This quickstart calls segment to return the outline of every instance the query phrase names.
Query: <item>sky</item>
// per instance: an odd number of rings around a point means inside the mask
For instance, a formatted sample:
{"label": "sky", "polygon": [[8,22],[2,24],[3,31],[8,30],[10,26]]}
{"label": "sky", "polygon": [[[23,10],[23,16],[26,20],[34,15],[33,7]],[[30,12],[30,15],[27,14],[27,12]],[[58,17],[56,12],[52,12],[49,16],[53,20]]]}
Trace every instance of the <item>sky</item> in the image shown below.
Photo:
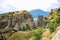
{"label": "sky", "polygon": [[60,7],[60,0],[0,0],[0,12],[6,12],[19,10],[28,10],[29,11],[35,9],[40,9],[46,11],[50,11],[51,9]]}

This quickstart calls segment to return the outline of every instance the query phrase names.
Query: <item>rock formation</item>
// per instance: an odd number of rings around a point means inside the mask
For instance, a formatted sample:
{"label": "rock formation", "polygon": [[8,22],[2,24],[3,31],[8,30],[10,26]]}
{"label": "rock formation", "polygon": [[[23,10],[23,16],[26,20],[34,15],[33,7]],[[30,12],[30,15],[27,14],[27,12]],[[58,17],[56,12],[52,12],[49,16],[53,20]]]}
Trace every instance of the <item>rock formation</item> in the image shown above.
{"label": "rock formation", "polygon": [[56,34],[55,34],[51,40],[60,40],[60,30],[58,30]]}
{"label": "rock formation", "polygon": [[20,32],[17,32],[13,34],[8,38],[6,39],[9,40],[30,40],[31,36],[32,38],[32,33],[30,32],[24,32],[18,31]]}
{"label": "rock formation", "polygon": [[46,26],[46,22],[44,17],[41,15],[39,15],[37,21],[37,26],[40,27],[38,26],[42,27],[45,27]]}
{"label": "rock formation", "polygon": [[46,18],[48,21],[49,22],[54,22],[54,18],[53,18],[57,13],[58,15],[56,16],[60,15],[59,12],[60,14],[60,8],[55,8],[57,9],[51,9],[50,15],[49,13],[46,17]]}
{"label": "rock formation", "polygon": [[0,14],[0,33],[3,37],[8,38],[8,36],[9,36],[13,33],[17,31],[22,30],[32,29],[33,27],[33,19],[32,15],[28,12],[24,10],[20,11],[10,12],[4,14]]}

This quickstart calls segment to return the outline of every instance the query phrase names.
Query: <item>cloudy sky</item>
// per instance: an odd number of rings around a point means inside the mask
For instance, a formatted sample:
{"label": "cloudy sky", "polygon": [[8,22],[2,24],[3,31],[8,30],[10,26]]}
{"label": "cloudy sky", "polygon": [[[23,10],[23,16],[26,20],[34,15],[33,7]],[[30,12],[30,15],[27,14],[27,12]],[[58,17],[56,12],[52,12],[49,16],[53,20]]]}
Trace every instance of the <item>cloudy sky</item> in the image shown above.
{"label": "cloudy sky", "polygon": [[54,8],[58,8],[60,5],[60,0],[0,0],[0,12],[6,12],[10,11],[23,10],[28,10],[29,11],[35,9],[40,9],[45,11],[49,11]]}

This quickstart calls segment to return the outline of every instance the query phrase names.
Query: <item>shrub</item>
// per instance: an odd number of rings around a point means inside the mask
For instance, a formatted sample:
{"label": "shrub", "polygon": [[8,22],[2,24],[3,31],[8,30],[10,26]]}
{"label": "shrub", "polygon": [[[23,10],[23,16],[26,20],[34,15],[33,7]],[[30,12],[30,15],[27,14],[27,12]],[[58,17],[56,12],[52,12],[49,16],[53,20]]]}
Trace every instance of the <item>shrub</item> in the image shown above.
{"label": "shrub", "polygon": [[58,12],[56,12],[52,15],[55,22],[59,24],[60,22],[60,12],[56,11]]}
{"label": "shrub", "polygon": [[57,23],[48,23],[47,26],[49,28],[50,32],[54,32],[57,27]]}
{"label": "shrub", "polygon": [[42,36],[42,34],[44,31],[42,27],[37,29],[32,31],[33,35],[35,38],[34,40],[39,40]]}

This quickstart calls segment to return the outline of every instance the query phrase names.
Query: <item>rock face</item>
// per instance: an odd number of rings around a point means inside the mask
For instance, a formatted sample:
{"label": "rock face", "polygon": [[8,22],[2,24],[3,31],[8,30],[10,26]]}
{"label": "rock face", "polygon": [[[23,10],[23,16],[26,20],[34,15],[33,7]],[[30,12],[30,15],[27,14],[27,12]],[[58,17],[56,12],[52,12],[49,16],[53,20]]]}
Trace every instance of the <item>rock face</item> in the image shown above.
{"label": "rock face", "polygon": [[46,23],[43,16],[39,15],[37,21],[37,26],[43,27],[47,26],[45,25]]}
{"label": "rock face", "polygon": [[53,15],[54,17],[56,13],[58,13],[59,16],[60,14],[59,15],[60,11],[60,8],[55,8],[57,9],[51,9],[50,15],[49,13],[46,17],[46,18],[49,22],[53,22],[54,24],[54,20]]}
{"label": "rock face", "polygon": [[8,38],[6,39],[8,40],[28,40],[32,37],[32,33],[30,32],[17,32],[13,34]]}
{"label": "rock face", "polygon": [[58,30],[56,34],[53,36],[52,40],[60,40],[60,30]]}
{"label": "rock face", "polygon": [[[7,37],[6,35],[7,34],[7,35],[11,35],[13,32],[21,30],[32,29],[33,28],[33,18],[32,15],[30,13],[24,10],[21,11],[9,12],[4,14],[0,14],[0,34],[2,34],[3,33],[3,36],[6,36]],[[7,33],[6,32],[7,32]],[[6,33],[6,34],[5,33]]]}

